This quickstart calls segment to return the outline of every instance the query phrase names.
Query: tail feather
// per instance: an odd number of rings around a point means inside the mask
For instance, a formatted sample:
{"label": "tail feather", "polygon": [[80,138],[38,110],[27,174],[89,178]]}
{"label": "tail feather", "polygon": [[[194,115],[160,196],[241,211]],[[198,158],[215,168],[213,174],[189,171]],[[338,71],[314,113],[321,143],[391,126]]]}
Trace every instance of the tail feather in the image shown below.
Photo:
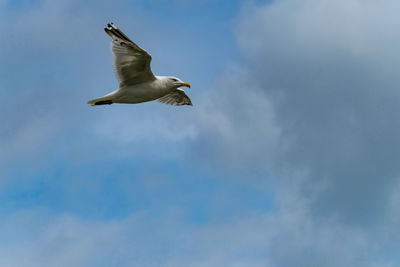
{"label": "tail feather", "polygon": [[90,106],[101,105],[109,105],[113,104],[112,100],[95,101],[94,101],[92,101],[94,100],[88,101],[88,104],[92,105]]}
{"label": "tail feather", "polygon": [[109,105],[113,104],[113,100],[108,96],[103,96],[105,97],[102,97],[88,101],[87,104],[90,104],[91,106],[100,105]]}

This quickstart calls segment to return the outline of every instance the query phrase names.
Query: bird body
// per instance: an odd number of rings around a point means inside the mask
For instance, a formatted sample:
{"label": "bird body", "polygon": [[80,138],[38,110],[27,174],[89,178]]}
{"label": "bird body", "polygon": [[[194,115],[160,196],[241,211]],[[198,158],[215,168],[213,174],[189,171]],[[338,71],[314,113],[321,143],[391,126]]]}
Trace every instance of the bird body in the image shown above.
{"label": "bird body", "polygon": [[178,78],[170,76],[154,76],[150,68],[151,56],[144,50],[134,43],[112,23],[105,29],[106,33],[112,37],[112,50],[114,54],[114,69],[120,84],[118,89],[102,97],[88,101],[92,106],[119,103],[134,104],[156,100],[159,102],[172,105],[192,105],[191,100],[180,87],[185,86],[190,88],[190,84],[183,82]]}
{"label": "bird body", "polygon": [[130,86],[125,86],[121,88],[117,91],[115,96],[116,98],[116,103],[140,103],[155,100],[167,94],[175,88],[169,86],[165,80],[161,78],[156,77],[156,79],[152,81]]}

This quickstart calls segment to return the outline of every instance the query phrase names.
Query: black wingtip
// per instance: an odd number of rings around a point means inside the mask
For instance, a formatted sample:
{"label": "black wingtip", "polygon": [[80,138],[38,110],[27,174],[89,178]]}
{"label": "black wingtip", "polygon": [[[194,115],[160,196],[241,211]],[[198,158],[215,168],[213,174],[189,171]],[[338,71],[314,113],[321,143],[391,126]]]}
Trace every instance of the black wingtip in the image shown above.
{"label": "black wingtip", "polygon": [[118,29],[113,22],[111,22],[107,25],[111,25],[108,27],[110,27],[117,30]]}
{"label": "black wingtip", "polygon": [[107,34],[108,35],[112,38],[112,34],[110,29],[106,28],[104,28],[104,30]]}

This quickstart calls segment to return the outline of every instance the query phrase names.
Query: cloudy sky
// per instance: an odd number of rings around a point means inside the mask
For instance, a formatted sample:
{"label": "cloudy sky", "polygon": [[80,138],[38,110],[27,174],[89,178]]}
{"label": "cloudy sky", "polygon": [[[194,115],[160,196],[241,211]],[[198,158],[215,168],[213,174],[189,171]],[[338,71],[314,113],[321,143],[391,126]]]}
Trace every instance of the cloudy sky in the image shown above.
{"label": "cloudy sky", "polygon": [[[0,0],[0,98],[0,266],[148,266],[321,267],[353,266],[382,267],[400,266],[400,230],[400,167],[398,163],[400,152],[400,59],[399,2],[394,0],[277,0],[273,1],[171,0],[104,1],[54,0]],[[152,69],[158,75],[173,75],[193,84],[188,92],[194,107],[174,107],[153,103],[91,107],[85,101],[109,92],[117,87],[111,64],[110,40],[102,29],[111,20],[153,56]]]}

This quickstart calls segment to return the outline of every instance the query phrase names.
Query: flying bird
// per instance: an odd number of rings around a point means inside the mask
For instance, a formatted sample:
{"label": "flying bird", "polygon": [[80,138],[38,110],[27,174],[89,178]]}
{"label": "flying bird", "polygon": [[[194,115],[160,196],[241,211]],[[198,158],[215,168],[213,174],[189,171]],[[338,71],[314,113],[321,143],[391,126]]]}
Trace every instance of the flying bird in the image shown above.
{"label": "flying bird", "polygon": [[155,76],[152,72],[150,65],[152,59],[151,55],[132,41],[119,29],[113,23],[109,23],[104,30],[112,38],[111,49],[114,55],[113,62],[115,74],[119,82],[119,88],[116,90],[102,97],[87,101],[91,106],[100,105],[109,105],[115,103],[124,103],[133,104],[156,100],[161,103],[178,106],[183,105],[192,105],[191,100],[180,87],[192,87],[189,83],[184,82],[178,78],[171,76]]}

